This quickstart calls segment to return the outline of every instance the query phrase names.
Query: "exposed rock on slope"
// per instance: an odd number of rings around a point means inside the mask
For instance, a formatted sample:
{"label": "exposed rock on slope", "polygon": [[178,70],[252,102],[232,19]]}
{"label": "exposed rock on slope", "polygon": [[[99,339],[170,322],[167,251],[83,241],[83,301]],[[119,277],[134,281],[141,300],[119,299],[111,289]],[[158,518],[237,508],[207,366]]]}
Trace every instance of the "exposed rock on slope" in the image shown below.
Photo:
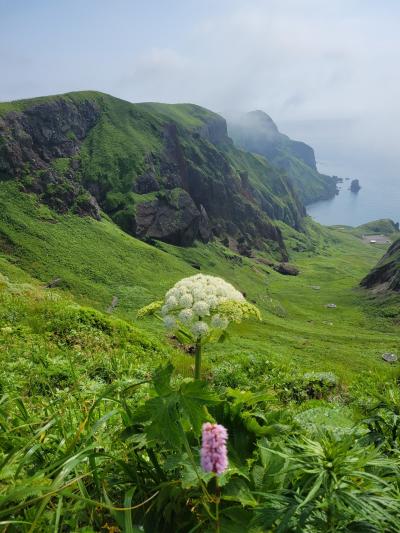
{"label": "exposed rock on slope", "polygon": [[133,104],[100,93],[86,92],[0,104],[0,180],[18,179],[23,190],[35,192],[46,203],[61,212],[72,210],[79,214],[99,218],[99,204],[125,231],[144,239],[158,239],[178,245],[190,245],[196,239],[208,240],[212,235],[232,237],[246,248],[269,246],[280,251],[282,258],[286,259],[286,252],[279,228],[273,222],[278,219],[299,231],[305,211],[286,176],[263,159],[236,149],[228,136],[225,119],[195,105]]}
{"label": "exposed rock on slope", "polygon": [[391,290],[400,292],[400,239],[397,239],[391,246],[373,270],[361,281],[361,286],[368,288],[372,288],[379,291]]}
{"label": "exposed rock on slope", "polygon": [[[78,173],[80,164],[78,156],[81,144],[100,116],[100,110],[97,104],[89,100],[75,103],[66,99],[58,99],[38,103],[25,109],[23,113],[15,111],[0,116],[0,180],[5,180],[11,177],[18,178],[26,190],[38,193],[50,205],[62,212],[72,207],[77,212],[99,218],[99,209],[95,198],[87,193],[80,183]],[[64,161],[71,161],[66,165]]]}
{"label": "exposed rock on slope", "polygon": [[228,122],[229,133],[238,147],[264,156],[273,164],[286,172],[293,182],[296,192],[305,204],[332,197],[336,194],[336,179],[319,173],[316,166],[314,151],[311,147],[302,142],[292,140],[287,136],[279,132],[277,126],[267,114],[261,111],[254,111],[245,114],[238,118],[233,118]]}

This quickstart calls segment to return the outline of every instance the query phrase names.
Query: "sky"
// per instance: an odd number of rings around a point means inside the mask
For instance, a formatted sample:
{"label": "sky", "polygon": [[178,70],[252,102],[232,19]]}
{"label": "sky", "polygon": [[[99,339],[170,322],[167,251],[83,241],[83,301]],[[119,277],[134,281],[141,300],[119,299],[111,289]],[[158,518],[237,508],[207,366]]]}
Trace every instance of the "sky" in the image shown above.
{"label": "sky", "polygon": [[194,102],[221,113],[262,109],[276,121],[281,130],[295,138],[309,142],[316,150],[320,169],[328,172],[350,174],[360,178],[365,173],[374,174],[384,168],[386,173],[400,174],[400,157],[397,153],[400,121],[400,0],[77,0],[0,0],[0,101],[88,89],[99,90],[130,101]]}

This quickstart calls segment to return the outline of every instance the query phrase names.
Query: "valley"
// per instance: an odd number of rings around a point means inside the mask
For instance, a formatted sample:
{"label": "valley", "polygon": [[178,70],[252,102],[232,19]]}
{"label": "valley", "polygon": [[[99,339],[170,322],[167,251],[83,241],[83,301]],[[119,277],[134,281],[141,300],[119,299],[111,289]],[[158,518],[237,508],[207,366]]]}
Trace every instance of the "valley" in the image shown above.
{"label": "valley", "polygon": [[[286,161],[282,167],[260,154],[238,148],[228,135],[224,118],[192,104],[133,104],[93,91],[0,104],[0,515],[3,533],[99,531],[137,533],[242,532],[398,531],[399,364],[396,359],[400,352],[399,227],[387,218],[359,226],[322,226],[306,215],[304,199],[333,193],[335,179],[317,173],[312,149],[279,133],[275,156]],[[225,434],[227,459],[217,471],[204,469],[204,428]],[[177,299],[170,292],[179,280],[191,288]],[[185,316],[195,321],[195,329],[186,328]],[[382,354],[396,358],[389,363]]]}
{"label": "valley", "polygon": [[[263,314],[262,324],[252,323],[241,336],[240,328],[234,342],[212,347],[213,354],[223,357],[232,352],[239,356],[258,353],[276,363],[296,367],[304,371],[333,371],[350,382],[361,373],[383,375],[390,374],[391,370],[381,359],[382,352],[399,350],[398,325],[395,311],[393,319],[383,320],[371,297],[358,284],[380,258],[387,245],[368,246],[362,240],[362,230],[323,228],[308,220],[308,236],[289,232],[286,240],[292,261],[300,270],[299,276],[284,276],[263,262],[263,253],[251,259],[230,251],[217,242],[182,248],[158,242],[156,246],[150,246],[126,234],[110,221],[57,214],[41,204],[31,195],[18,193],[13,185],[3,184],[0,193],[2,208],[0,219],[0,237],[7,254],[3,255],[3,273],[13,275],[13,266],[44,284],[60,278],[59,288],[72,294],[79,303],[92,306],[104,312],[114,296],[119,299],[114,314],[135,323],[138,309],[163,295],[179,278],[201,272],[220,276],[232,283],[260,308]],[[336,309],[325,308],[328,303],[335,303]],[[381,224],[383,230],[392,231],[392,227]],[[397,233],[388,233],[390,239],[394,239]],[[145,329],[154,327],[149,320]],[[300,245],[304,251],[294,251]]]}

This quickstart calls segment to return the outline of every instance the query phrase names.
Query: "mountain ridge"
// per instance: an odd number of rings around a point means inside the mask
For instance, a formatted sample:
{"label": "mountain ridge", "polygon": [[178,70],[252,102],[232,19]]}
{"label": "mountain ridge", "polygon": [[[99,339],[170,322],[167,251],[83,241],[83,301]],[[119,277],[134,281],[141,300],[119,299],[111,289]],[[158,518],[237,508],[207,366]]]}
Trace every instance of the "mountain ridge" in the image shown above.
{"label": "mountain ridge", "polygon": [[22,189],[37,194],[41,200],[62,212],[74,212],[99,218],[103,210],[125,231],[146,240],[157,239],[174,244],[188,245],[199,239],[206,241],[212,237],[227,239],[239,250],[249,253],[252,247],[278,249],[283,259],[288,258],[280,230],[275,221],[280,221],[300,231],[305,210],[284,174],[272,166],[264,159],[236,149],[228,136],[225,118],[194,104],[164,104],[152,103],[134,104],[97,92],[89,91],[0,104],[0,180],[17,179]]}
{"label": "mountain ridge", "polygon": [[296,192],[306,205],[317,201],[332,198],[336,193],[336,178],[322,174],[318,171],[314,151],[312,147],[301,141],[292,140],[286,135],[280,132],[272,118],[265,111],[257,110],[238,116],[232,116],[228,121],[228,131],[237,146],[248,151],[265,156],[272,164],[286,172],[293,183]]}

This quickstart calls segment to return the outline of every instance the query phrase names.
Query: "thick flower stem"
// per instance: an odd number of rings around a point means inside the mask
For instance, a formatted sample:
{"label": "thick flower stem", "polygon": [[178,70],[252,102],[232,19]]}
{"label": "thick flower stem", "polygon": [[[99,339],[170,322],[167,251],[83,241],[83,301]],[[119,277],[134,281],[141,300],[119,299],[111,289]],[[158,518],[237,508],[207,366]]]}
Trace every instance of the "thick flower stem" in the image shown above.
{"label": "thick flower stem", "polygon": [[218,483],[218,479],[216,476],[215,480],[216,486],[216,512],[215,510],[216,518],[215,524],[216,530],[215,528],[216,533],[220,533],[221,531],[220,517],[219,510],[220,503],[221,497],[221,489]]}
{"label": "thick flower stem", "polygon": [[194,376],[196,380],[200,380],[201,376],[201,344],[200,339],[196,341],[195,350],[195,369]]}

